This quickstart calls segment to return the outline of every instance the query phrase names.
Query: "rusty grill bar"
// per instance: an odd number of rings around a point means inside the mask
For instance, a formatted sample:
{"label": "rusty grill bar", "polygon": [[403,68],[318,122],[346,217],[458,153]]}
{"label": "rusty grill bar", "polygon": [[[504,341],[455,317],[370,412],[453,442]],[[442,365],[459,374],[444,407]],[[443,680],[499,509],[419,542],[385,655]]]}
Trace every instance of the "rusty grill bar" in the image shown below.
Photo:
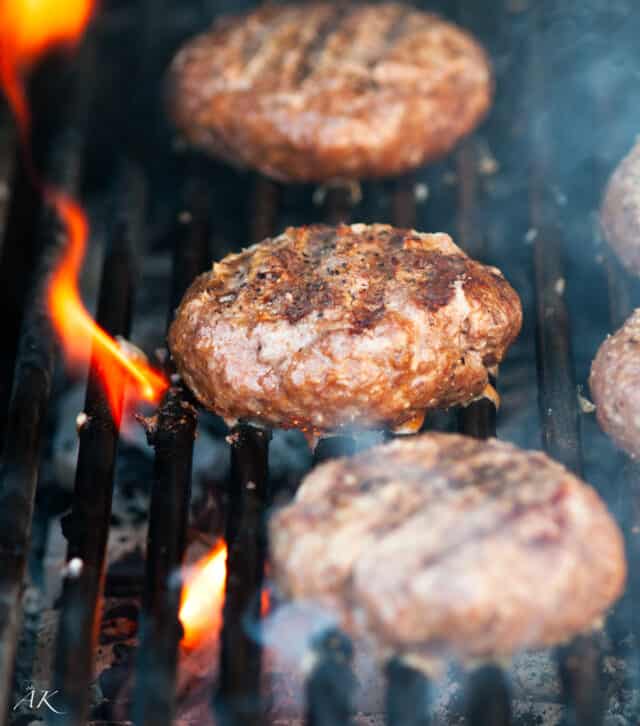
{"label": "rusty grill bar", "polygon": [[[171,388],[150,427],[149,441],[155,448],[155,474],[150,511],[140,655],[136,676],[134,715],[137,724],[170,724],[174,716],[177,655],[180,633],[177,617],[180,589],[174,575],[182,561],[189,507],[192,453],[197,419],[190,394],[178,384]],[[50,392],[54,347],[42,301],[42,288],[51,266],[52,221],[48,215],[40,225],[45,242],[32,245],[30,261],[42,247],[42,261],[20,335],[0,482],[0,712],[6,724],[13,666],[19,634],[19,596],[24,577],[46,409]],[[69,541],[68,559],[82,563],[67,568],[57,649],[56,685],[64,698],[69,723],[85,723],[95,647],[96,622],[100,612],[118,433],[109,416],[94,360],[90,370],[72,510],[64,525]],[[232,467],[225,536],[229,548],[219,682],[210,704],[220,724],[258,724],[265,717],[260,691],[261,647],[245,628],[246,616],[258,623],[266,553],[265,519],[271,500],[268,466],[270,432],[239,424],[229,433]],[[582,471],[579,417],[571,345],[570,313],[558,281],[568,277],[563,258],[563,236],[548,202],[553,130],[532,128],[528,205],[530,226],[537,231],[532,252],[538,367],[538,385],[543,444],[548,453],[578,474]],[[315,664],[306,685],[306,723],[315,726],[351,724],[355,688],[350,641],[340,632],[329,632],[315,644]],[[171,311],[195,275],[208,266],[209,242],[217,238],[208,184],[190,165],[182,180],[188,213],[175,236]],[[455,158],[456,199],[446,190],[427,227],[440,230],[453,204],[456,240],[469,254],[484,261],[493,255],[487,240],[479,237],[478,203],[481,187],[476,166],[477,138],[463,143]],[[585,636],[558,650],[560,680],[573,723],[599,726],[604,708],[599,675],[601,653],[595,639]],[[110,333],[128,333],[132,291],[130,229],[118,226],[104,264],[97,319]],[[431,684],[424,675],[395,658],[387,664],[386,722],[392,726],[426,726],[430,721]],[[512,722],[511,699],[505,672],[493,664],[475,669],[468,677],[467,722],[472,726],[507,726]],[[35,205],[37,199],[18,183],[8,184],[15,175],[12,137],[0,133],[0,266],[5,271],[15,263],[6,245],[15,238],[16,210]],[[277,231],[288,191],[283,186],[254,175],[251,180],[249,223],[245,238],[255,242]],[[640,562],[637,527],[638,470],[629,463],[621,475],[631,575],[628,596],[637,606],[640,586],[632,564]],[[618,326],[629,312],[637,290],[613,259],[607,265],[607,287],[613,325]],[[481,400],[458,412],[458,431],[483,439],[496,435],[496,411],[491,401]],[[547,59],[536,41],[545,3],[528,12],[532,40],[528,58],[530,90],[543,106]],[[413,174],[392,182],[390,214],[395,225],[411,227],[418,222]],[[356,216],[360,205],[349,187],[337,186],[326,189],[318,215],[333,224]],[[323,439],[315,450],[314,464],[357,450],[357,437],[341,436]],[[70,143],[54,136],[57,152],[75,177],[83,154],[74,136]],[[460,0],[454,14],[467,27],[483,22],[479,11]],[[127,14],[119,8],[104,18],[103,33],[128,26]],[[151,53],[149,2],[139,4],[147,53]],[[20,189],[20,200],[10,199],[13,218],[7,217],[3,188]],[[632,606],[632,632],[640,636],[640,619]],[[153,63],[145,60],[139,73],[153,73]],[[175,24],[185,32],[190,26],[183,19]]]}

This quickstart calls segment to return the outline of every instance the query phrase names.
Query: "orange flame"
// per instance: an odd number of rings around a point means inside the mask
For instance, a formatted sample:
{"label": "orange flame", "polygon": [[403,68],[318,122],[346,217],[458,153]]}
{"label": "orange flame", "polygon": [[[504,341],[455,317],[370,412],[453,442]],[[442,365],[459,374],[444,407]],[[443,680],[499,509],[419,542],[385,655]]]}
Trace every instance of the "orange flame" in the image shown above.
{"label": "orange flame", "polygon": [[164,377],[143,362],[130,358],[110,336],[95,323],[82,303],[77,284],[89,234],[87,218],[80,206],[65,193],[42,182],[34,168],[30,153],[31,118],[22,77],[49,47],[61,44],[72,45],[79,40],[93,12],[94,0],[65,0],[61,8],[60,0],[0,0],[0,83],[18,124],[27,168],[35,185],[40,188],[48,204],[55,208],[66,230],[69,243],[51,278],[47,299],[55,330],[62,342],[68,361],[75,365],[86,362],[90,349],[87,343],[92,343],[114,420],[119,422],[122,414],[122,392],[125,381],[133,382],[138,400],[158,402],[168,385]]}
{"label": "orange flame", "polygon": [[[186,577],[182,592],[179,617],[184,633],[182,640],[182,646],[190,651],[205,643],[218,640],[222,626],[222,611],[224,602],[227,573],[227,544],[221,539],[211,551],[199,560]],[[264,617],[270,612],[270,595],[268,589],[263,588],[260,594],[260,615]]]}
{"label": "orange flame", "polygon": [[192,649],[204,642],[218,638],[222,625],[222,610],[224,599],[227,571],[227,545],[222,539],[216,545],[212,551],[199,560],[188,577],[183,587],[179,617],[184,633],[181,645],[188,649]]}
{"label": "orange flame", "polygon": [[64,44],[71,45],[77,42],[88,22],[93,11],[94,0],[65,0],[62,8],[59,0],[0,0],[0,82],[19,123],[22,133],[27,137],[30,127],[30,114],[20,75],[37,61],[51,46]]}
{"label": "orange flame", "polygon": [[270,600],[270,595],[268,589],[264,588],[261,593],[260,604],[260,613],[263,618],[269,614],[271,605]]}

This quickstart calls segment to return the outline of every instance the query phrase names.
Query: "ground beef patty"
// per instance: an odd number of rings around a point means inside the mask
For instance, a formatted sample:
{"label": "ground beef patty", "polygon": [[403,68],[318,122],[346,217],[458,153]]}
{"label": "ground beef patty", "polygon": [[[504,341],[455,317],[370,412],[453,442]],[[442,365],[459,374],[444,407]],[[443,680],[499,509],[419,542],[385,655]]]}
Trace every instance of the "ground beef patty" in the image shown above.
{"label": "ground beef patty", "polygon": [[191,40],[177,55],[169,71],[169,109],[175,123],[189,142],[233,163],[254,167],[277,179],[297,181],[321,181],[338,177],[358,178],[396,174],[444,154],[484,116],[490,104],[492,89],[490,69],[484,50],[463,31],[435,16],[399,3],[372,4],[331,2],[300,5],[266,5],[247,14],[220,19],[209,31]]}
{"label": "ground beef patty", "polygon": [[424,234],[383,225],[354,224],[331,227],[322,225],[287,229],[284,234],[227,257],[197,279],[183,298],[170,331],[169,344],[180,374],[203,404],[228,420],[255,420],[287,428],[299,428],[311,434],[354,425],[373,428],[405,426],[414,431],[426,410],[468,402],[481,394],[488,381],[488,369],[498,363],[520,330],[522,313],[519,298],[497,269],[470,260],[446,234]]}
{"label": "ground beef patty", "polygon": [[606,339],[600,347],[593,362],[590,377],[590,387],[596,407],[598,421],[603,430],[609,434],[619,446],[635,458],[640,456],[640,308],[633,313],[620,330]]}
{"label": "ground beef patty", "polygon": [[371,638],[380,651],[427,657],[489,658],[507,655],[526,647],[547,647],[593,627],[623,590],[626,570],[622,536],[597,493],[543,453],[523,450],[496,440],[480,441],[458,435],[433,433],[369,449],[350,459],[333,460],[315,469],[303,482],[293,503],[277,512],[270,521],[272,573],[289,598],[319,602],[338,615],[341,626],[356,637]]}
{"label": "ground beef patty", "polygon": [[624,265],[633,273],[640,276],[640,142],[638,142],[631,151],[616,168],[607,186],[601,211],[601,223],[605,237]]}

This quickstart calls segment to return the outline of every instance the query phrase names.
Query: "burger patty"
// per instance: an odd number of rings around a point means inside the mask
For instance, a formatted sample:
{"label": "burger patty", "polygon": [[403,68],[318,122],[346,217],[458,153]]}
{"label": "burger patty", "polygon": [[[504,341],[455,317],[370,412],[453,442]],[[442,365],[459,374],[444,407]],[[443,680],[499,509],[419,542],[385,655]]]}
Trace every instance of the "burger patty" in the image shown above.
{"label": "burger patty", "polygon": [[169,111],[176,125],[189,142],[231,162],[252,167],[280,180],[321,181],[339,177],[354,178],[393,175],[447,153],[456,142],[475,127],[490,106],[492,87],[490,68],[484,50],[458,27],[402,3],[317,3],[300,5],[266,5],[243,15],[222,18],[207,32],[188,42],[178,53],[169,72]]}
{"label": "burger patty", "polygon": [[270,522],[271,564],[275,579],[289,598],[314,601],[328,608],[351,635],[372,641],[380,653],[428,658],[492,658],[509,655],[522,648],[552,646],[593,627],[623,590],[626,568],[622,535],[595,491],[541,452],[525,451],[496,440],[480,441],[458,435],[433,433],[380,446],[348,459],[333,460],[315,469],[303,482],[292,504],[275,513]]}
{"label": "burger patty", "polygon": [[601,211],[601,221],[604,234],[609,244],[614,250],[623,264],[636,275],[640,275],[640,142],[638,142],[624,160],[618,165],[610,179],[606,190]]}
{"label": "burger patty", "polygon": [[426,234],[380,225],[355,224],[332,227],[321,225],[287,229],[282,235],[228,256],[196,280],[185,295],[169,332],[169,344],[179,372],[202,404],[231,422],[242,419],[302,430],[312,434],[353,426],[418,429],[426,410],[467,403],[481,395],[488,382],[488,369],[500,362],[522,326],[520,299],[498,270],[469,259],[446,234]]}
{"label": "burger patty", "polygon": [[640,456],[640,308],[635,310],[620,330],[606,339],[600,347],[592,365],[590,379],[590,387],[596,407],[598,421],[603,430],[609,434],[619,446],[635,458]]}

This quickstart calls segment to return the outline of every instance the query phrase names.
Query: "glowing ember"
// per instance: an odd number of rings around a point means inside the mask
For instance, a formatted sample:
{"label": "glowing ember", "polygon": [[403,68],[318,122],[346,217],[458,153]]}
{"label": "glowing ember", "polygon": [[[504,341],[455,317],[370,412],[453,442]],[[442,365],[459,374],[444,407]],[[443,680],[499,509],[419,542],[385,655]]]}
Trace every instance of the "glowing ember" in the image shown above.
{"label": "glowing ember", "polygon": [[224,541],[220,541],[213,550],[199,561],[188,576],[183,588],[179,616],[184,632],[182,644],[185,648],[192,649],[205,642],[218,638],[222,625],[222,611],[226,581],[227,547]]}
{"label": "glowing ember", "polygon": [[62,342],[68,360],[73,366],[86,362],[92,345],[114,419],[120,422],[122,391],[126,382],[133,382],[137,399],[158,402],[168,385],[165,379],[145,363],[128,356],[111,337],[94,322],[82,303],[77,285],[89,232],[86,216],[78,204],[63,192],[42,182],[33,168],[30,153],[30,136],[31,120],[22,76],[48,48],[58,44],[72,44],[80,38],[93,10],[93,0],[66,0],[62,9],[59,0],[0,0],[0,84],[8,100],[19,127],[27,165],[35,185],[40,188],[47,202],[55,208],[66,229],[68,244],[51,278],[47,299],[55,329]]}

